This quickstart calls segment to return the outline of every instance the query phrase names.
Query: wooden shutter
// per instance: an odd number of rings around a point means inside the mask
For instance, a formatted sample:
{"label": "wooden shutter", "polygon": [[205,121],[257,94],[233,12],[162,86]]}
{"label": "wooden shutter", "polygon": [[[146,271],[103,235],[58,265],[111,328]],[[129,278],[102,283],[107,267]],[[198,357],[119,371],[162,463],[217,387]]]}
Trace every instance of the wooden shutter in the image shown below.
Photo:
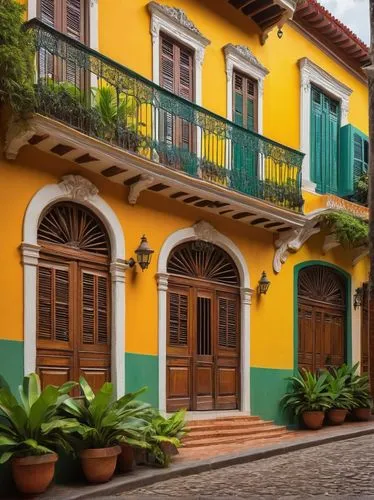
{"label": "wooden shutter", "polygon": [[218,297],[218,343],[219,347],[230,348],[236,349],[238,346],[239,324],[238,309],[238,302],[237,297],[229,298],[231,297]]}
{"label": "wooden shutter", "polygon": [[47,264],[40,264],[38,267],[38,292],[37,296],[38,300],[38,330],[37,335],[39,340],[63,342],[69,342],[70,338],[70,283],[70,274],[68,266],[51,266]]}
{"label": "wooden shutter", "polygon": [[184,290],[170,288],[168,294],[168,346],[183,347],[188,345],[188,335],[189,323],[188,318],[189,298],[189,294],[188,290],[184,291]]}
{"label": "wooden shutter", "polygon": [[49,25],[50,26],[55,26],[55,1],[53,0],[40,0],[39,12],[39,16],[42,22]]}
{"label": "wooden shutter", "polygon": [[340,119],[340,110],[339,103],[324,94],[317,87],[312,87],[311,98],[311,135],[310,139],[311,157],[311,180],[317,184],[317,190],[322,193],[329,192],[335,194],[338,192],[338,158]]}
{"label": "wooden shutter", "polygon": [[234,82],[233,87],[233,122],[251,131],[257,131],[257,82],[239,73],[234,72],[233,79]]}
{"label": "wooden shutter", "polygon": [[83,270],[81,274],[81,344],[86,345],[91,345],[100,344],[105,345],[109,344],[109,282],[108,275],[101,273],[97,273],[94,271]]}

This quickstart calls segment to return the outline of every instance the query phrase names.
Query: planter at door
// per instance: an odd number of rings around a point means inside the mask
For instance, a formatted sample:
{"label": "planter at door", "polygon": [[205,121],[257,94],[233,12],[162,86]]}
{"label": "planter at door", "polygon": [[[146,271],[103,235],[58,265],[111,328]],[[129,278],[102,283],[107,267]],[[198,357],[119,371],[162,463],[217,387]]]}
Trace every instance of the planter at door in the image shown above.
{"label": "planter at door", "polygon": [[312,430],[317,430],[321,428],[322,428],[323,423],[324,419],[324,412],[322,411],[305,411],[307,412],[303,412],[302,417],[306,427]]}
{"label": "planter at door", "polygon": [[118,457],[118,468],[120,472],[127,472],[132,470],[133,468],[135,456],[133,447],[127,444],[122,444],[120,445],[121,449],[121,453]]}
{"label": "planter at door", "polygon": [[116,467],[117,457],[121,452],[121,448],[117,445],[112,447],[95,449],[87,449],[80,452],[80,456],[83,472],[88,482],[93,483],[101,483],[109,481],[113,475]]}
{"label": "planter at door", "polygon": [[12,463],[11,462],[13,477],[18,491],[25,494],[39,494],[45,492],[54,477],[55,465],[58,459],[58,455],[53,453],[48,454],[39,456],[30,456],[18,458],[13,458]]}
{"label": "planter at door", "polygon": [[343,424],[347,415],[348,411],[347,409],[330,409],[327,414],[328,418],[331,423],[335,425],[339,425]]}
{"label": "planter at door", "polygon": [[371,416],[371,409],[369,408],[354,408],[352,412],[355,419],[359,420],[360,421],[366,421],[370,420]]}

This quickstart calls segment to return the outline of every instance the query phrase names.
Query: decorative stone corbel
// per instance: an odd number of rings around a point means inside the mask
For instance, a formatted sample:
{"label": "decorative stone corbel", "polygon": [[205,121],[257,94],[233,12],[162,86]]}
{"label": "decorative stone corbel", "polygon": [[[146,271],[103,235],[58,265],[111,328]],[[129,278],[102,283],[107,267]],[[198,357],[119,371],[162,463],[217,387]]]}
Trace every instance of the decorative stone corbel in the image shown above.
{"label": "decorative stone corbel", "polygon": [[320,232],[320,227],[316,227],[319,220],[319,216],[314,216],[314,217],[306,221],[305,225],[301,229],[293,230],[283,234],[279,239],[275,241],[275,248],[276,248],[273,261],[273,268],[275,273],[280,273],[282,266],[286,261],[290,253],[296,253],[311,236]]}
{"label": "decorative stone corbel", "polygon": [[5,159],[12,160],[16,159],[21,148],[26,145],[29,144],[29,140],[35,135],[36,131],[27,121],[19,120],[10,124],[8,128],[5,143]]}
{"label": "decorative stone corbel", "polygon": [[369,247],[367,246],[362,246],[355,249],[352,261],[352,265],[354,266],[356,265],[367,256],[369,255]]}
{"label": "decorative stone corbel", "polygon": [[193,225],[194,232],[197,239],[200,240],[210,243],[213,243],[217,241],[217,231],[209,222],[202,220],[199,221]]}
{"label": "decorative stone corbel", "polygon": [[340,244],[340,242],[336,239],[336,235],[333,233],[326,235],[323,246],[322,250],[324,255],[325,254],[334,248],[338,247]]}
{"label": "decorative stone corbel", "polygon": [[141,192],[149,187],[154,181],[154,177],[151,176],[147,174],[142,174],[139,180],[135,183],[130,186],[130,191],[128,197],[128,201],[130,205],[135,205]]}

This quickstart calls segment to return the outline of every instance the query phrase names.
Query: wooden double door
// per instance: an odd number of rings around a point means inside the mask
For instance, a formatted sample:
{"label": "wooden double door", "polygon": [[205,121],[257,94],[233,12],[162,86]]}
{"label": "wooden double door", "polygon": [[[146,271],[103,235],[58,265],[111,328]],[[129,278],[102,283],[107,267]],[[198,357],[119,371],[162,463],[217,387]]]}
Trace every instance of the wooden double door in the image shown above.
{"label": "wooden double door", "polygon": [[167,374],[167,408],[169,412],[181,408],[193,410],[234,409],[239,408],[240,379],[240,304],[238,291],[224,286],[196,280],[176,279],[172,278],[169,284],[168,297]]}
{"label": "wooden double door", "polygon": [[345,363],[346,297],[344,279],[334,270],[324,266],[315,265],[304,269],[299,273],[298,294],[298,367],[307,369],[313,372],[332,367],[337,367]]}
{"label": "wooden double door", "polygon": [[96,392],[103,383],[110,380],[111,365],[110,310],[110,276],[108,271],[109,245],[106,233],[96,216],[81,206],[70,203],[61,203],[56,205],[46,214],[39,227],[38,238],[42,250],[37,270],[37,355],[36,364],[43,388],[48,384],[59,385],[69,380],[77,381],[82,374]]}

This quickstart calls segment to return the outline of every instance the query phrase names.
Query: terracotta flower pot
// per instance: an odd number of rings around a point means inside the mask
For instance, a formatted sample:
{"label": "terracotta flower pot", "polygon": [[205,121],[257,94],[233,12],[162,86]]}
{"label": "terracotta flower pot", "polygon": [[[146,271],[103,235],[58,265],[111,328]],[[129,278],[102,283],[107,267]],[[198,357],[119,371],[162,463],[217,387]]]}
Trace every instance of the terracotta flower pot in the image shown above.
{"label": "terracotta flower pot", "polygon": [[83,471],[88,482],[95,483],[101,483],[109,481],[113,475],[116,467],[117,457],[121,452],[121,448],[118,446],[113,446],[113,447],[93,449],[87,449],[80,452],[80,458]]}
{"label": "terracotta flower pot", "polygon": [[133,470],[135,456],[133,447],[127,444],[122,444],[120,445],[121,449],[121,453],[118,457],[118,468],[120,472],[127,472]]}
{"label": "terracotta flower pot", "polygon": [[328,411],[327,415],[330,422],[335,425],[339,425],[343,424],[347,415],[348,411],[347,409],[335,409],[333,408]]}
{"label": "terracotta flower pot", "polygon": [[308,429],[316,430],[322,428],[323,423],[324,419],[324,412],[322,411],[305,411],[302,415],[303,420]]}
{"label": "terracotta flower pot", "polygon": [[55,468],[55,464],[58,459],[58,455],[54,453],[37,456],[30,456],[17,458],[13,458],[11,463],[13,476],[17,488],[21,493],[30,494],[36,494],[43,493],[49,486],[54,476]]}
{"label": "terracotta flower pot", "polygon": [[174,456],[179,454],[179,452],[176,446],[172,443],[167,442],[163,442],[159,444],[161,449],[166,455],[170,456]]}
{"label": "terracotta flower pot", "polygon": [[370,420],[371,416],[371,409],[369,408],[354,408],[353,411],[353,415],[355,418],[356,419],[360,421],[366,421]]}
{"label": "terracotta flower pot", "polygon": [[147,453],[145,449],[141,448],[134,448],[134,452],[135,462],[137,465],[142,465],[146,464],[147,460]]}

